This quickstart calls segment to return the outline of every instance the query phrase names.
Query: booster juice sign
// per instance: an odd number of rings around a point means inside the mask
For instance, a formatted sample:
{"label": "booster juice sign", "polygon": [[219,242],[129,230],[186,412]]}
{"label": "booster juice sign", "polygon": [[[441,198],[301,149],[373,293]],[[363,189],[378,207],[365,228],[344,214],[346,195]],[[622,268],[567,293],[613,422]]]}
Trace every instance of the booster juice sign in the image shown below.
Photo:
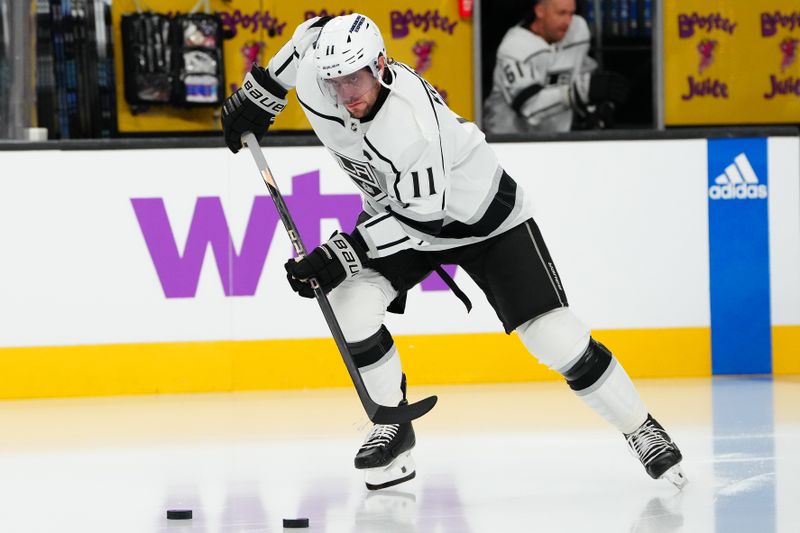
{"label": "booster juice sign", "polygon": [[700,39],[696,47],[697,53],[697,76],[691,74],[687,76],[688,89],[681,96],[682,100],[687,101],[697,98],[729,98],[728,84],[724,80],[709,76],[701,76],[714,66],[720,46],[720,40],[714,37],[718,34],[733,36],[737,27],[738,23],[724,16],[720,13],[713,13],[704,16],[695,12],[691,13],[682,13],[678,15],[678,31],[680,39],[692,39],[699,35],[706,36]]}
{"label": "booster juice sign", "polygon": [[800,47],[800,14],[796,2],[789,0],[767,0],[756,2],[745,0],[730,0],[721,4],[709,2],[693,2],[680,0],[664,4],[664,21],[665,49],[664,66],[665,122],[669,125],[688,125],[794,123],[800,122],[800,69],[797,58]]}

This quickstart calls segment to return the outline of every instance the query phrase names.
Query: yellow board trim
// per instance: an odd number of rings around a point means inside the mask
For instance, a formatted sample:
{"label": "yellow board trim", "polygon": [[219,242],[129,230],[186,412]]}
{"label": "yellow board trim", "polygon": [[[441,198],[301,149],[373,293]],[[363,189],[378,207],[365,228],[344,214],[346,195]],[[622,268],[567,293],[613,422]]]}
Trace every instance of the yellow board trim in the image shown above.
{"label": "yellow board trim", "polygon": [[[312,388],[349,386],[349,378],[331,339],[300,339],[291,340],[231,341],[10,348],[0,348],[0,398],[31,398]],[[402,356],[404,369],[414,384],[452,384],[557,380],[562,378],[533,359],[516,336],[499,333],[399,336],[395,340]],[[594,331],[593,335],[611,349],[632,377],[694,377],[711,375],[710,328],[666,328]],[[780,330],[774,342],[783,354],[800,345],[800,328]],[[784,362],[780,369],[787,371],[796,367]]]}
{"label": "yellow board trim", "polygon": [[789,326],[772,326],[772,333],[773,374],[778,375],[800,374],[800,326],[791,325]]}

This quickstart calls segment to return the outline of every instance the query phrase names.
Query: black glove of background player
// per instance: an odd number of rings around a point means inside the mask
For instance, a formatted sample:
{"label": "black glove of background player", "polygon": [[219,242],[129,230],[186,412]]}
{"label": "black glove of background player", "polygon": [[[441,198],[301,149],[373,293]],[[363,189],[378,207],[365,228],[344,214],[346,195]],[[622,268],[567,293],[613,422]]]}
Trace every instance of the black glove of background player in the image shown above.
{"label": "black glove of background player", "polygon": [[576,77],[570,88],[569,94],[570,104],[576,114],[573,121],[573,129],[603,129],[613,127],[615,111],[616,107],[625,102],[629,94],[630,86],[629,81],[623,76],[614,72],[602,72],[584,73]]}
{"label": "black glove of background player", "polygon": [[595,72],[591,74],[589,85],[588,98],[590,104],[597,104],[607,102],[611,102],[617,105],[624,103],[628,97],[630,89],[630,84],[627,78],[615,72],[607,71],[603,72]]}
{"label": "black glove of background player", "polygon": [[352,235],[345,233],[336,233],[326,242],[317,247],[304,258],[298,261],[291,259],[285,263],[288,281],[293,290],[303,297],[308,298],[314,298],[314,292],[308,280],[314,277],[326,294],[345,280],[354,276],[363,269],[367,262],[366,245],[356,229]]}
{"label": "black glove of background player", "polygon": [[274,120],[277,115],[282,111],[286,104],[285,98],[287,90],[271,77],[268,70],[254,64],[252,69],[245,77],[242,87],[224,100],[222,110],[222,124],[226,144],[233,153],[237,153],[242,146],[241,137],[245,132],[251,132],[260,140]]}

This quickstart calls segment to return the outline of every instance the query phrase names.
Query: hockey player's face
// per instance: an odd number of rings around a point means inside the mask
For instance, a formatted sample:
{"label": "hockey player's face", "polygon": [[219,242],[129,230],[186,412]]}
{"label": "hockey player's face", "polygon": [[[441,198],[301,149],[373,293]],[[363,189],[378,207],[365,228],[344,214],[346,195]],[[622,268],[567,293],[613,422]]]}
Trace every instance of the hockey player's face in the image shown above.
{"label": "hockey player's face", "polygon": [[541,35],[547,42],[551,43],[559,41],[563,39],[570,25],[576,9],[575,0],[543,0],[536,8],[537,18],[540,22]]}
{"label": "hockey player's face", "polygon": [[379,83],[369,68],[365,67],[349,75],[323,80],[330,94],[339,103],[344,105],[350,114],[357,119],[366,115],[375,103],[380,87]]}

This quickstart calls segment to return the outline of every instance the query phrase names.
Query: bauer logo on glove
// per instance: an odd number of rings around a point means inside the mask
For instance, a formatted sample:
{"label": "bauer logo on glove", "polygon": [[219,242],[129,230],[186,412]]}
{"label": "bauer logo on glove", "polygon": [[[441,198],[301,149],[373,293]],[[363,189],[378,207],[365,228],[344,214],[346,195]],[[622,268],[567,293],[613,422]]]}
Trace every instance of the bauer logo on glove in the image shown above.
{"label": "bauer logo on glove", "polygon": [[357,256],[351,249],[349,243],[340,235],[335,235],[328,243],[334,245],[333,251],[338,254],[350,276],[354,276],[356,274],[363,268]]}
{"label": "bauer logo on glove", "polygon": [[292,289],[303,297],[314,298],[314,292],[309,282],[314,277],[322,290],[327,293],[345,280],[354,276],[360,272],[367,261],[365,244],[359,233],[355,230],[351,236],[346,233],[336,233],[325,243],[317,247],[304,258],[297,261],[291,258],[285,265],[288,280]]}
{"label": "bauer logo on glove", "polygon": [[285,98],[287,90],[271,76],[268,70],[254,64],[252,69],[245,77],[242,87],[225,99],[222,109],[222,124],[226,144],[234,154],[242,147],[241,140],[242,135],[248,132],[252,133],[259,141],[274,121],[276,116],[285,108],[287,102]]}
{"label": "bauer logo on glove", "polygon": [[286,107],[286,100],[281,98],[277,98],[268,92],[255,81],[251,73],[248,73],[245,78],[243,86],[251,100],[266,111],[277,115]]}

